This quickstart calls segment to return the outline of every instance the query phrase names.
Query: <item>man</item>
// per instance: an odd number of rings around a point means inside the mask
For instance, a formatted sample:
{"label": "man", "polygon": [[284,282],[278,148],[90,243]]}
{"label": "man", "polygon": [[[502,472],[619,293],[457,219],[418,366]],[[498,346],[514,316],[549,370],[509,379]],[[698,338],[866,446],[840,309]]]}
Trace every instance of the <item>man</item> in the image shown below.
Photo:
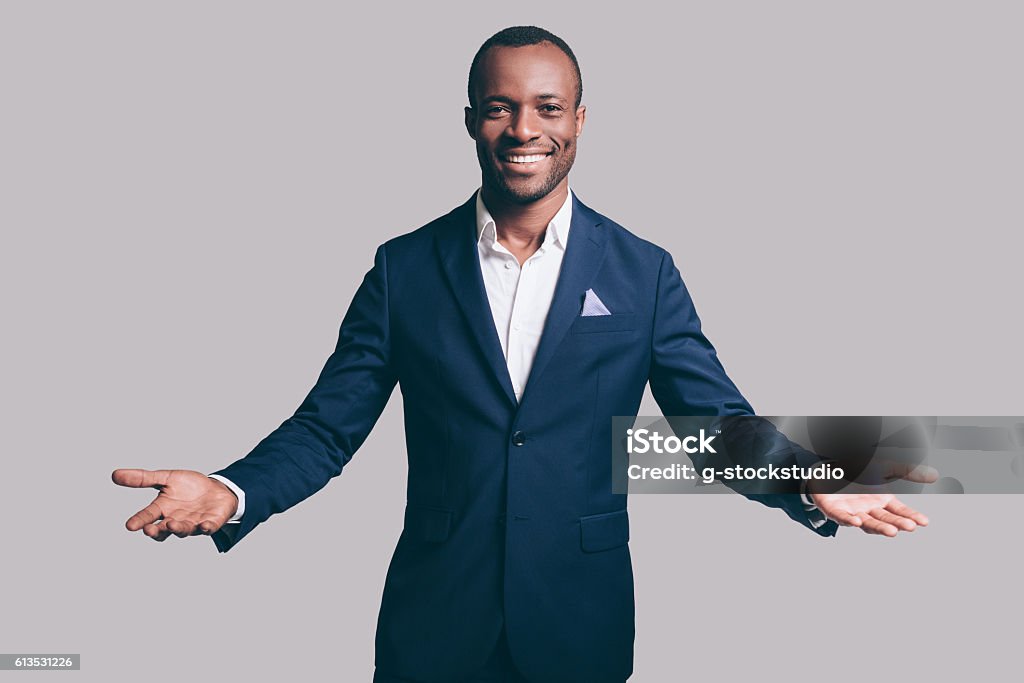
{"label": "man", "polygon": [[[337,475],[365,439],[398,383],[403,395],[409,466],[408,497],[404,527],[388,573],[378,625],[375,682],[573,681],[621,683],[631,674],[634,618],[626,496],[611,493],[611,416],[636,414],[647,382],[665,415],[753,415],[752,409],[726,375],[702,329],[671,256],[587,207],[569,191],[567,178],[586,119],[579,66],[570,48],[558,37],[537,27],[513,27],[498,33],[482,45],[470,69],[465,125],[476,146],[483,181],[478,193],[447,215],[381,246],[341,325],[337,347],[299,410],[245,457],[209,477],[197,472],[116,470],[115,483],[161,489],[155,501],[128,520],[127,527],[156,539],[209,533],[224,553],[262,522],[308,497]],[[834,535],[838,523],[890,536],[928,521],[889,495],[843,496],[814,493],[809,501],[792,494],[756,497],[824,536]]]}

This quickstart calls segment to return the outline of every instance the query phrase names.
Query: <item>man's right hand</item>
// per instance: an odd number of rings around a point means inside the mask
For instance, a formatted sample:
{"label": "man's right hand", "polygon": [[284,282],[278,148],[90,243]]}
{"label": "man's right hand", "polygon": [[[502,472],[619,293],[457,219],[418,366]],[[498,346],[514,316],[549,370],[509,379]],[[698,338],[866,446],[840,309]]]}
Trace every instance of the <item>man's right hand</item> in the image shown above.
{"label": "man's right hand", "polygon": [[209,535],[215,532],[237,512],[238,500],[233,492],[222,483],[200,472],[185,470],[164,470],[118,469],[111,474],[115,484],[136,488],[151,487],[160,491],[154,501],[127,520],[126,528],[131,531],[142,530],[144,534],[158,541],[162,541],[172,534],[179,537],[195,535]]}

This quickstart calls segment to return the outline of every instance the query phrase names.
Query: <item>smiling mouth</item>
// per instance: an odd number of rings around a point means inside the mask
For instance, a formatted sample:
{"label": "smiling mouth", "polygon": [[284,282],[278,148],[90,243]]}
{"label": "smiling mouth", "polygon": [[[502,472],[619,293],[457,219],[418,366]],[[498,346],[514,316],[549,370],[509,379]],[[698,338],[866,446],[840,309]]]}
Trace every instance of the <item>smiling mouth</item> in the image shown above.
{"label": "smiling mouth", "polygon": [[537,162],[542,160],[549,156],[552,153],[544,153],[542,154],[518,155],[503,155],[502,159],[507,162],[517,164],[528,164]]}

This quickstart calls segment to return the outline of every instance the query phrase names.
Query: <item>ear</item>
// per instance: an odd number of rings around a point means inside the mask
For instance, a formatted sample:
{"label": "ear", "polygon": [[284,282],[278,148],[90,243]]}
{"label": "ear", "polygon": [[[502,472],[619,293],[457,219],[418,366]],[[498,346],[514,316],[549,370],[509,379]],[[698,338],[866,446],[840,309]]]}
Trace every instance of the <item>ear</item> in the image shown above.
{"label": "ear", "polygon": [[471,107],[467,106],[465,109],[465,126],[470,137],[474,140],[476,140],[475,127],[476,129],[476,111]]}
{"label": "ear", "polygon": [[586,105],[580,105],[576,110],[575,114],[576,124],[576,137],[579,137],[582,133],[585,121],[586,109]]}

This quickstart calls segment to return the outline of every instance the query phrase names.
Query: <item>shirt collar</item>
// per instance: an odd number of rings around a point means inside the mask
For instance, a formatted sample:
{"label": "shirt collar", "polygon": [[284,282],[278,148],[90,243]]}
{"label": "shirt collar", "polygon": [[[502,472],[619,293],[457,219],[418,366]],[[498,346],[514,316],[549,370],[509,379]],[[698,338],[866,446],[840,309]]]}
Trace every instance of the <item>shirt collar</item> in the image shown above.
{"label": "shirt collar", "polygon": [[[544,246],[553,243],[558,245],[564,250],[567,244],[572,215],[572,199],[573,195],[570,189],[564,202],[549,223],[544,240]],[[476,194],[476,219],[478,243],[486,241],[491,244],[497,241],[496,232],[496,223],[483,202],[479,189]]]}

